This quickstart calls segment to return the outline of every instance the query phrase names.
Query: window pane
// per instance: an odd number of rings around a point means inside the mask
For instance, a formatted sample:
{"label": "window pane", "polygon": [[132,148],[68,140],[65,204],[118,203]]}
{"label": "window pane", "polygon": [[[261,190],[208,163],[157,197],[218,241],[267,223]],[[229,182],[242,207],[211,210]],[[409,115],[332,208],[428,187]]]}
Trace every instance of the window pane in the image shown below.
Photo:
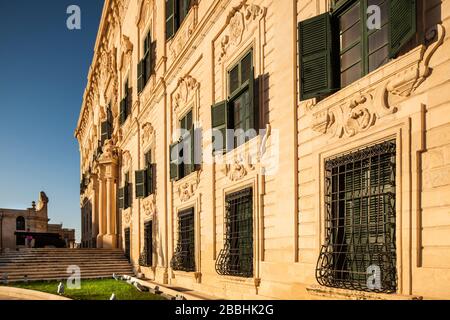
{"label": "window pane", "polygon": [[356,22],[360,20],[360,7],[359,3],[358,3],[340,17],[340,29],[341,31],[345,31],[355,24]]}
{"label": "window pane", "polygon": [[246,91],[232,102],[233,110],[233,114],[234,130],[240,130],[240,134],[235,136],[235,147],[236,147],[244,143],[248,140],[245,136],[245,132],[251,129],[251,115],[249,105],[249,93],[250,92]]}
{"label": "window pane", "polygon": [[361,60],[361,44],[359,44],[354,47],[343,54],[341,56],[341,70],[345,70]]}
{"label": "window pane", "polygon": [[344,87],[352,83],[360,78],[361,78],[361,63],[359,63],[348,69],[341,74],[341,86]]}
{"label": "window pane", "polygon": [[[381,25],[383,25],[388,22],[388,2],[385,0],[369,0],[368,2],[368,6],[375,5],[380,7],[381,15]],[[369,14],[368,16],[370,16]]]}
{"label": "window pane", "polygon": [[369,54],[388,44],[389,39],[388,30],[388,26],[386,25],[381,29],[377,31],[369,36]]}
{"label": "window pane", "polygon": [[341,50],[345,49],[355,42],[360,40],[361,34],[361,22],[359,22],[346,31],[341,34]]}
{"label": "window pane", "polygon": [[241,84],[247,82],[245,81],[249,80],[251,71],[252,63],[252,59],[251,54],[249,54],[242,60],[241,67]]}
{"label": "window pane", "polygon": [[237,65],[235,68],[230,71],[230,93],[233,93],[235,90],[239,88],[239,68]]}
{"label": "window pane", "polygon": [[380,67],[389,61],[389,49],[387,45],[377,51],[373,53],[369,56],[369,72],[373,71]]}

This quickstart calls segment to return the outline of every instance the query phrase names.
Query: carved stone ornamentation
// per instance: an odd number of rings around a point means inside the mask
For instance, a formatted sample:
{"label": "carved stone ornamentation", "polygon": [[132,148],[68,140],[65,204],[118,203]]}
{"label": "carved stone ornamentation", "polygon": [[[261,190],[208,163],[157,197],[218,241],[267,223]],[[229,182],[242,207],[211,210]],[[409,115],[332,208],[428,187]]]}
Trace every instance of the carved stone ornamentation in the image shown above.
{"label": "carved stone ornamentation", "polygon": [[126,225],[129,225],[131,221],[131,209],[125,209],[127,210],[123,210],[123,215],[124,221]]}
{"label": "carved stone ornamentation", "polygon": [[143,200],[143,211],[146,216],[151,216],[156,214],[156,199],[154,195],[151,195],[149,196]]}
{"label": "carved stone ornamentation", "polygon": [[[431,57],[442,44],[445,37],[445,29],[441,24],[427,32],[427,40],[437,39],[431,45],[419,47],[409,54],[399,58],[396,62],[385,67],[383,77],[376,88],[367,80],[367,87],[362,86],[357,83],[346,88],[327,99],[317,102],[313,101],[306,105],[306,112],[313,112],[310,128],[315,131],[340,138],[353,136],[374,126],[377,120],[397,112],[397,107],[392,105],[393,101],[408,97],[420,86],[431,73],[429,65]],[[354,86],[354,95],[349,94]],[[343,97],[344,93],[348,95],[348,98]]]}
{"label": "carved stone ornamentation", "polygon": [[126,150],[122,154],[122,160],[123,168],[126,169],[130,168],[131,166],[131,157],[130,152]]}
{"label": "carved stone ornamentation", "polygon": [[318,111],[313,115],[313,119],[311,127],[314,130],[324,134],[328,133],[339,138],[346,137],[351,137],[360,132],[366,131],[375,124],[376,120],[385,116],[396,112],[398,108],[392,107],[388,104],[386,86],[380,86],[373,92],[358,93],[347,102],[329,107],[328,109]]}
{"label": "carved stone ornamentation", "polygon": [[145,146],[152,142],[154,137],[154,129],[152,125],[148,122],[142,125],[142,131],[143,129],[142,138],[142,145]]}
{"label": "carved stone ornamentation", "polygon": [[108,139],[110,140],[106,140],[103,146],[102,151],[103,151],[101,157],[100,156],[100,161],[110,161],[117,160],[118,156],[118,151],[114,143],[113,139]]}
{"label": "carved stone ornamentation", "polygon": [[234,160],[234,164],[226,164],[224,173],[226,174],[230,181],[238,181],[248,175],[248,173],[255,170],[255,165],[254,165],[250,156],[248,156],[246,161],[243,160],[245,159],[241,156],[237,156]]}
{"label": "carved stone ornamentation", "polygon": [[120,63],[119,68],[122,69],[127,63],[131,58],[132,53],[133,49],[133,45],[129,38],[125,35],[123,35],[121,41],[121,48]]}
{"label": "carved stone ornamentation", "polygon": [[187,75],[179,79],[177,88],[173,95],[173,103],[174,111],[176,112],[181,109],[191,101],[195,97],[196,91],[199,87],[199,84],[196,79],[195,79],[189,75]]}
{"label": "carved stone ornamentation", "polygon": [[238,46],[243,40],[245,32],[252,32],[250,27],[255,22],[265,18],[267,12],[267,8],[252,4],[247,4],[248,0],[243,0],[240,4],[232,9],[227,18],[227,22],[225,34],[220,41],[220,45],[219,62],[221,62],[227,54],[229,47],[234,46]]}
{"label": "carved stone ornamentation", "polygon": [[426,32],[426,42],[436,39],[436,41],[429,46],[422,48],[420,60],[418,61],[410,67],[396,74],[389,82],[386,89],[391,93],[403,97],[409,97],[425,80],[431,73],[431,69],[429,65],[431,58],[439,47],[443,44],[446,32],[443,25],[437,25]]}
{"label": "carved stone ornamentation", "polygon": [[198,188],[200,181],[200,171],[198,171],[197,174],[192,176],[192,178],[185,178],[189,180],[185,181],[181,181],[183,182],[178,186],[177,192],[181,202],[185,202],[192,198]]}

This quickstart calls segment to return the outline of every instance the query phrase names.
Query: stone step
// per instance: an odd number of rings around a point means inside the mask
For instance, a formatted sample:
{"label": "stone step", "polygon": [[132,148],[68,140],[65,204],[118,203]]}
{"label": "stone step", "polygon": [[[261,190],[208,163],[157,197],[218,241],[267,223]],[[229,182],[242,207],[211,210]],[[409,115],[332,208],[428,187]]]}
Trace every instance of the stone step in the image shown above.
{"label": "stone step", "polygon": [[[42,270],[37,270],[33,271],[31,270],[28,272],[19,272],[15,271],[0,273],[0,278],[7,273],[8,277],[24,277],[25,275],[29,276],[48,275],[65,275],[69,276],[73,274],[68,273],[63,270],[48,271]],[[119,268],[113,268],[97,269],[93,268],[93,269],[89,268],[81,270],[81,275],[86,274],[91,274],[95,273],[102,274],[107,273],[111,274],[116,273],[131,272],[133,268],[125,267]]]}
{"label": "stone step", "polygon": [[66,279],[72,275],[67,272],[67,267],[73,265],[80,267],[81,275],[81,279],[99,278],[112,277],[112,273],[123,274],[133,274],[133,269],[121,250],[111,249],[23,249],[19,251],[4,252],[0,256],[0,279],[7,272],[9,281],[23,281],[26,274],[28,280],[49,280]]}
{"label": "stone step", "polygon": [[[46,281],[67,280],[70,275],[64,274],[66,275],[61,275],[57,276],[53,275],[41,275],[29,277],[28,276],[27,280],[32,281]],[[87,274],[83,274],[81,275],[81,279],[97,279],[112,278],[113,271],[109,273],[101,273]],[[8,282],[23,282],[25,278],[21,277],[10,277],[12,278],[8,278]],[[131,272],[122,272],[119,274],[124,275],[133,275],[133,273]],[[118,274],[118,271],[114,273]]]}
{"label": "stone step", "polygon": [[[0,273],[9,272],[13,271],[14,272],[32,272],[35,270],[43,271],[46,270],[64,271],[65,272],[70,265],[59,265],[55,266],[49,265],[45,265],[38,268],[31,266],[22,266],[18,269],[17,266],[4,266],[0,268]],[[94,269],[121,268],[125,267],[126,268],[130,268],[130,265],[126,263],[114,264],[97,264],[77,265],[81,270],[88,269]]]}
{"label": "stone step", "polygon": [[126,257],[122,255],[123,256],[111,257],[75,257],[71,258],[67,257],[62,257],[46,258],[38,257],[26,259],[21,258],[9,259],[0,259],[0,264],[17,263],[41,262],[51,261],[52,262],[57,261],[55,262],[62,261],[97,261],[114,260],[114,261],[121,260],[126,260]]}

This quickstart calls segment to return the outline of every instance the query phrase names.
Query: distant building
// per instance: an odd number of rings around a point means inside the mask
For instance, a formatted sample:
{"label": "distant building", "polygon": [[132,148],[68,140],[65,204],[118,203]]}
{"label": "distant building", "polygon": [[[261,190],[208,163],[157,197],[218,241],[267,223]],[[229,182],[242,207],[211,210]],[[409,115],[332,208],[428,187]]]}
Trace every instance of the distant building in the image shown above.
{"label": "distant building", "polygon": [[48,232],[50,233],[54,233],[59,234],[61,239],[65,241],[66,245],[66,247],[71,248],[75,248],[75,229],[73,229],[63,228],[63,224],[59,224],[48,224]]}
{"label": "distant building", "polygon": [[40,192],[38,204],[33,201],[31,208],[22,210],[12,209],[6,209],[0,208],[0,250],[7,249],[16,249],[26,247],[26,237],[29,236],[33,237],[33,241],[34,247],[59,246],[74,247],[75,239],[75,229],[63,229],[61,224],[59,225],[49,224],[48,213],[48,198],[44,192]]}

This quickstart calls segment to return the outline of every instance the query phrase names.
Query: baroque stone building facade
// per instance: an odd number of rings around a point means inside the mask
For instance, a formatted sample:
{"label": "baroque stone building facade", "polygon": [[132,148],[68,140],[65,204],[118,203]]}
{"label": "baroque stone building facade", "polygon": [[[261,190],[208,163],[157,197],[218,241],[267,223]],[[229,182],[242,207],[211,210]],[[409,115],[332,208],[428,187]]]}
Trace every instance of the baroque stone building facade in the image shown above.
{"label": "baroque stone building facade", "polygon": [[52,241],[52,239],[59,239],[64,241],[67,247],[74,247],[75,243],[75,230],[63,228],[63,224],[49,224],[48,211],[48,204],[49,200],[47,196],[44,192],[40,192],[38,203],[33,200],[31,208],[25,209],[8,209],[0,208],[0,252],[5,249],[13,250],[26,247],[26,243],[25,239],[27,235],[31,235],[35,240],[35,247],[41,247],[47,245],[57,244],[61,242]]}
{"label": "baroque stone building facade", "polygon": [[[326,297],[390,299],[422,297],[450,298],[450,224],[448,195],[450,190],[450,122],[449,41],[450,1],[394,0],[183,0],[106,0],[75,136],[79,140],[81,164],[82,245],[88,247],[123,248],[136,270],[155,282],[189,288],[227,298],[309,298]],[[240,135],[222,138],[222,149],[214,144],[209,130],[254,130],[257,134],[240,141]],[[381,19],[378,26],[370,29],[367,21],[378,12]],[[202,160],[193,164],[185,159],[194,157]]]}

